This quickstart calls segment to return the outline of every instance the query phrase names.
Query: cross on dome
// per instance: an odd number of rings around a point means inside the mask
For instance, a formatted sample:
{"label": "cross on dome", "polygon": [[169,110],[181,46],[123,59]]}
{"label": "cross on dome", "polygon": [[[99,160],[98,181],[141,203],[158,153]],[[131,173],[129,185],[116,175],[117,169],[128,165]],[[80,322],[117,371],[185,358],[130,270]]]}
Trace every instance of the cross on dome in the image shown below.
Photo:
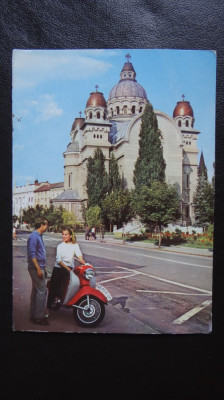
{"label": "cross on dome", "polygon": [[97,93],[97,89],[100,87],[97,85],[95,86],[96,90]]}
{"label": "cross on dome", "polygon": [[127,60],[128,63],[131,58],[131,55],[129,53],[125,55],[125,57]]}
{"label": "cross on dome", "polygon": [[181,97],[183,98],[183,102],[186,96],[183,94]]}
{"label": "cross on dome", "polygon": [[79,112],[80,117],[80,119],[82,115],[82,111]]}

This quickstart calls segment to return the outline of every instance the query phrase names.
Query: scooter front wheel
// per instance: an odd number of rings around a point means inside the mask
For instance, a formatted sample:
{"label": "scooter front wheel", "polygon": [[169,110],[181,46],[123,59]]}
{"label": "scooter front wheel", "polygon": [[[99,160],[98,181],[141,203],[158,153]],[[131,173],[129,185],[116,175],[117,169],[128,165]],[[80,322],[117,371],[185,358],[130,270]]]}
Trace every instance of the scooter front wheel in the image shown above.
{"label": "scooter front wheel", "polygon": [[88,303],[87,297],[83,298],[81,298],[77,304],[80,308],[75,308],[73,309],[74,315],[74,317],[79,324],[80,325],[86,327],[94,327],[100,323],[103,319],[105,314],[105,307],[103,302],[97,298],[92,296],[89,296],[89,306]]}

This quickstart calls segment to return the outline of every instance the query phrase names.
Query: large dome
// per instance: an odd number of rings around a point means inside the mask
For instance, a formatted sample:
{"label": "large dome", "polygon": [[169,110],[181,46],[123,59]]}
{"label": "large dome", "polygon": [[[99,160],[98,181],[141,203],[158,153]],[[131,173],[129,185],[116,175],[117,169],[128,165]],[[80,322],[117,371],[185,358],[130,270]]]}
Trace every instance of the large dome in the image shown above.
{"label": "large dome", "polygon": [[139,97],[144,99],[147,100],[147,95],[145,89],[139,84],[135,81],[130,79],[123,79],[125,80],[120,80],[112,89],[110,92],[108,100],[111,100],[112,98],[123,97]]}
{"label": "large dome", "polygon": [[179,101],[176,106],[173,112],[173,117],[175,118],[179,116],[181,117],[190,116],[193,118],[194,116],[193,110],[190,104],[190,102],[186,101]]}

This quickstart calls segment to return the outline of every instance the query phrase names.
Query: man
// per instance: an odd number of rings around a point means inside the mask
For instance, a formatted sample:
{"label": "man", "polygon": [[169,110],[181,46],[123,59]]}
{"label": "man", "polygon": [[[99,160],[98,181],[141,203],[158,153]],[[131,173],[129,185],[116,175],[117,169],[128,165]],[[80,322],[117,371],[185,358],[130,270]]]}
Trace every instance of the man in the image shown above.
{"label": "man", "polygon": [[35,230],[29,235],[27,243],[28,270],[30,274],[32,281],[32,287],[30,303],[30,313],[31,319],[34,324],[49,325],[48,321],[45,315],[47,295],[47,289],[45,281],[46,252],[43,240],[41,235],[48,229],[48,222],[46,218],[37,218],[35,225]]}

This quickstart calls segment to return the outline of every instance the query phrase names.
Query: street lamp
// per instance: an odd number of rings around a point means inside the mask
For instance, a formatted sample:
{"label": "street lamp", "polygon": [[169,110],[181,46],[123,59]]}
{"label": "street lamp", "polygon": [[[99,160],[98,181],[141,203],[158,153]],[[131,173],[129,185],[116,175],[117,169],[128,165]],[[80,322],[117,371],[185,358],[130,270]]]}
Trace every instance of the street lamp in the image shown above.
{"label": "street lamp", "polygon": [[124,230],[125,224],[125,222],[122,222],[122,233],[123,241],[123,245],[125,242],[125,238],[124,240],[125,236]]}

